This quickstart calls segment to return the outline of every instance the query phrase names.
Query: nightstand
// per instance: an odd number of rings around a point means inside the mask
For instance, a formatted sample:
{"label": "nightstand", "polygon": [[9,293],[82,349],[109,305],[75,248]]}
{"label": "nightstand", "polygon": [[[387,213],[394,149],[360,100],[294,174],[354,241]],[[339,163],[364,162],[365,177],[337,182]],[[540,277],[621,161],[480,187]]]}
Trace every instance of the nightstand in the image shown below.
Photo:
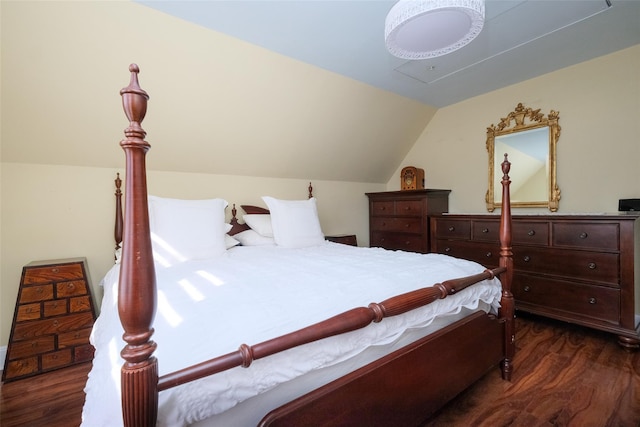
{"label": "nightstand", "polygon": [[23,267],[22,274],[3,373],[3,381],[14,380],[92,360],[94,350],[88,340],[96,316],[92,297],[87,265],[85,257],[68,259],[33,262]]}
{"label": "nightstand", "polygon": [[357,240],[356,235],[352,234],[340,234],[342,235],[337,235],[325,236],[325,239],[332,242],[344,244],[353,246],[357,246]]}

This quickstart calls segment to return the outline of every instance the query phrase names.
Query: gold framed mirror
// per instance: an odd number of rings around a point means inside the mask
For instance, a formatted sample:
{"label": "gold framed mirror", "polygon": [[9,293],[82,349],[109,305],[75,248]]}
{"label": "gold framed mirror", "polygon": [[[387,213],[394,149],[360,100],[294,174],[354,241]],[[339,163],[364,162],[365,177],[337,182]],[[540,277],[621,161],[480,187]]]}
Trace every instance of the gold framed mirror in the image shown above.
{"label": "gold framed mirror", "polygon": [[560,191],[556,181],[556,146],[560,135],[559,112],[551,110],[547,117],[539,109],[535,110],[519,103],[516,109],[500,120],[499,124],[488,127],[486,144],[489,160],[489,186],[485,198],[487,210],[491,212],[502,204],[495,197],[495,188],[499,189],[502,176],[500,166],[506,152],[513,166],[510,173],[511,181],[511,207],[546,207],[553,212],[558,210]]}

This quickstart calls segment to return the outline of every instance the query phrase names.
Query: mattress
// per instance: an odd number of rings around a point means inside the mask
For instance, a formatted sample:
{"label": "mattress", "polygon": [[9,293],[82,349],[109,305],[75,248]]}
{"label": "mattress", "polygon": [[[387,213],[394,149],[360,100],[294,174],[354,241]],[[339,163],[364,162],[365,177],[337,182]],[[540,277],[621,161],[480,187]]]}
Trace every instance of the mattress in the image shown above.
{"label": "mattress", "polygon": [[[438,254],[420,254],[374,248],[360,248],[328,242],[320,246],[297,249],[275,247],[235,247],[223,256],[209,260],[186,262],[167,267],[156,265],[158,292],[158,307],[154,325],[160,376],[216,356],[235,351],[243,343],[252,345],[307,326],[348,310],[449,279],[480,273],[485,269],[479,264]],[[498,279],[491,279],[424,307],[370,325],[363,329],[311,343],[253,362],[249,368],[234,368],[211,377],[189,383],[160,393],[158,426],[211,425],[254,425],[270,409],[394,350],[474,310],[497,311],[501,290]],[[102,281],[105,292],[100,315],[94,326],[91,339],[96,352],[85,390],[87,397],[83,412],[83,426],[119,426],[113,415],[121,413],[119,385],[121,360],[119,353],[124,344],[117,312],[117,285],[119,266],[115,265]]]}

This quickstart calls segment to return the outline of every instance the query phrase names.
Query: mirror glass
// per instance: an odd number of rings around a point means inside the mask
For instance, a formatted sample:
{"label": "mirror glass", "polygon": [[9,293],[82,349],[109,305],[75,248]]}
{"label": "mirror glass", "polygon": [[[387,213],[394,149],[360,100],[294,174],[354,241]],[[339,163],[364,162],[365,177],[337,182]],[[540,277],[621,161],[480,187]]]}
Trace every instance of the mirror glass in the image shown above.
{"label": "mirror glass", "polygon": [[496,126],[492,125],[487,129],[487,147],[489,154],[489,188],[485,197],[488,211],[492,212],[499,205],[502,173],[500,166],[506,152],[512,165],[510,173],[511,181],[511,199],[513,207],[547,207],[552,211],[557,211],[560,197],[560,191],[556,182],[556,144],[559,137],[558,113],[553,111],[546,117],[537,110],[526,108],[521,104]]}

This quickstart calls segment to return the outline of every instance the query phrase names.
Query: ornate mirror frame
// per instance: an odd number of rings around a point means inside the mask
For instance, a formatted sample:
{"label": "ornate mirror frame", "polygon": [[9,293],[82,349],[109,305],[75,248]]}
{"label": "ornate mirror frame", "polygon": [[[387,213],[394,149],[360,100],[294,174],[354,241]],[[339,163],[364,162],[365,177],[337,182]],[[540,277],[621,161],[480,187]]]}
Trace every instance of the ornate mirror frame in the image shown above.
{"label": "ornate mirror frame", "polygon": [[[561,128],[559,124],[559,112],[551,110],[546,118],[540,109],[525,108],[522,103],[518,103],[517,107],[504,118],[502,118],[497,126],[493,125],[487,128],[487,135],[486,146],[489,157],[489,185],[485,198],[487,210],[492,213],[496,207],[500,207],[501,203],[495,199],[494,186],[496,179],[494,175],[497,169],[495,165],[501,163],[503,153],[496,153],[496,138],[513,139],[517,136],[520,140],[515,142],[514,147],[521,146],[526,152],[531,146],[524,138],[540,131],[544,128],[548,129],[548,143],[543,136],[540,140],[538,149],[544,148],[543,145],[549,147],[545,158],[540,158],[540,162],[546,171],[546,180],[543,196],[532,200],[514,198],[512,193],[511,207],[546,207],[553,212],[557,211],[560,198],[560,190],[556,181],[556,147],[560,134]],[[513,164],[512,172],[518,172],[517,158],[520,153],[508,152],[509,159]],[[517,175],[512,174],[511,179],[516,185]],[[527,154],[523,152],[521,157],[526,158]],[[520,151],[517,147],[512,151]]]}

